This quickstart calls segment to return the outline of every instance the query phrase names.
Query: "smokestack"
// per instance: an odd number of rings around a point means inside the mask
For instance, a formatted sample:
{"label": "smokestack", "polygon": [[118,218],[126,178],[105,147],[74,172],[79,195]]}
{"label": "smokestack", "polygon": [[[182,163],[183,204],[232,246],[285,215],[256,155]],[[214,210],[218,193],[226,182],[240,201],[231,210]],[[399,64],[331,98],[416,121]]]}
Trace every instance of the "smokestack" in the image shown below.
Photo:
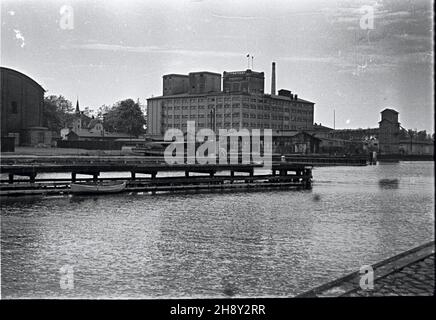
{"label": "smokestack", "polygon": [[271,87],[271,95],[275,95],[276,93],[276,81],[275,66],[275,62],[272,62],[272,70]]}

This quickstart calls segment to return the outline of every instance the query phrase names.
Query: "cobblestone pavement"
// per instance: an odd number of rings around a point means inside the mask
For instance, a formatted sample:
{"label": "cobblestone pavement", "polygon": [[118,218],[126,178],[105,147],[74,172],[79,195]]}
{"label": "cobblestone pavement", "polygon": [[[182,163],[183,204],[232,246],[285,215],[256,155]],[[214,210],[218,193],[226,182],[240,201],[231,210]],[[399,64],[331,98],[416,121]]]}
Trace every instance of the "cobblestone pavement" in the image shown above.
{"label": "cobblestone pavement", "polygon": [[373,290],[360,290],[344,295],[350,297],[387,296],[427,296],[434,295],[435,276],[434,261],[434,253],[424,259],[413,263],[401,269],[382,278],[375,280]]}

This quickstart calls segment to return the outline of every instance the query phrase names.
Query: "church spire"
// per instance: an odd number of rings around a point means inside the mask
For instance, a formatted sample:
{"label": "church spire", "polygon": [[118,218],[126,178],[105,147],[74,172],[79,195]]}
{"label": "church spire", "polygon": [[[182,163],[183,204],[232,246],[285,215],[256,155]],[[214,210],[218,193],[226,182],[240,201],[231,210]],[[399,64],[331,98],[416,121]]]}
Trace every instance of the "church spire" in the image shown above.
{"label": "church spire", "polygon": [[78,113],[80,113],[79,102],[78,98],[77,96],[76,108],[75,112]]}

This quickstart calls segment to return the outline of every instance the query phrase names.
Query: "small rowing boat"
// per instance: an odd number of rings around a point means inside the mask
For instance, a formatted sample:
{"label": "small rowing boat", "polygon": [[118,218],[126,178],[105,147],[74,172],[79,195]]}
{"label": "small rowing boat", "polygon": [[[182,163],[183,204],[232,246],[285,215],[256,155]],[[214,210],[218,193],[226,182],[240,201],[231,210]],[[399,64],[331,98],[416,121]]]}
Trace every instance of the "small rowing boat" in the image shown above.
{"label": "small rowing boat", "polygon": [[87,193],[114,193],[121,192],[126,186],[126,182],[124,181],[125,182],[107,183],[72,183],[71,186],[71,193],[82,193],[80,194]]}

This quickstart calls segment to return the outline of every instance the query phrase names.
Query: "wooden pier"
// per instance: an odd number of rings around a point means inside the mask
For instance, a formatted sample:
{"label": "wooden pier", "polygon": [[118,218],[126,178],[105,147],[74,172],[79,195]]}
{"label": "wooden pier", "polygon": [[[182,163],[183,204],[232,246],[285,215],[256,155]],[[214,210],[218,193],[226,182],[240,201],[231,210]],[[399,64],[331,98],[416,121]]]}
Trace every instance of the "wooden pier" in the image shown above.
{"label": "wooden pier", "polygon": [[[312,167],[304,164],[297,164],[281,162],[273,163],[268,173],[262,170],[263,165],[257,164],[181,164],[171,165],[149,162],[141,163],[97,161],[90,163],[62,164],[33,163],[23,164],[1,164],[0,169],[1,174],[7,175],[8,179],[0,179],[0,196],[36,194],[61,194],[70,192],[70,183],[77,182],[116,180],[123,180],[127,182],[125,191],[136,192],[153,192],[198,191],[234,189],[300,188],[307,189],[311,188],[312,178]],[[44,173],[67,173],[72,178],[38,178],[38,175]],[[123,172],[127,176],[114,178],[101,178],[100,174],[104,172]],[[147,175],[146,177],[138,177],[138,174]],[[85,174],[86,178],[77,176]],[[17,176],[26,178],[17,179]]]}

